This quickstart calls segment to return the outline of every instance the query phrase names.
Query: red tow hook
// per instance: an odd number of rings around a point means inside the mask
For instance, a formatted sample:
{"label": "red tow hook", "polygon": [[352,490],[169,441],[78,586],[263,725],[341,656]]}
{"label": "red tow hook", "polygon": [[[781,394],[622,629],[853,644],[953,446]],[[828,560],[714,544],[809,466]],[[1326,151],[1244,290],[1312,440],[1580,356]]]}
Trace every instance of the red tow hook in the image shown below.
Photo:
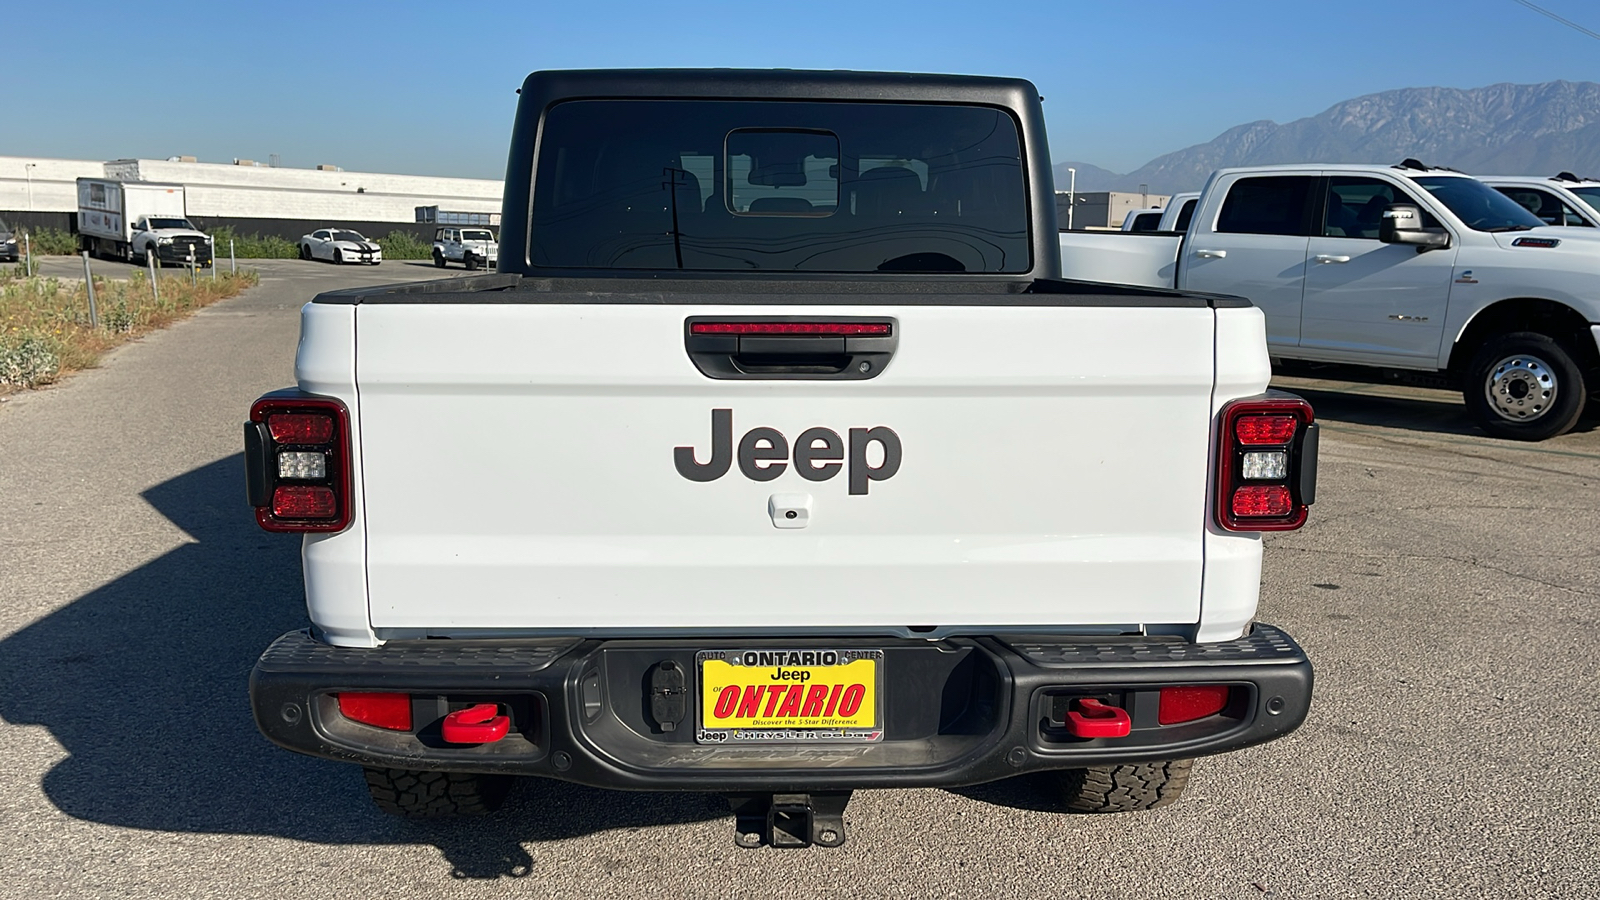
{"label": "red tow hook", "polygon": [[448,714],[444,719],[441,728],[443,740],[455,744],[480,744],[498,741],[509,732],[509,717],[499,714],[499,706],[494,703],[483,703]]}
{"label": "red tow hook", "polygon": [[1082,711],[1068,709],[1065,723],[1068,731],[1076,737],[1085,738],[1119,738],[1128,736],[1131,731],[1131,719],[1128,713],[1121,708],[1105,704],[1094,698],[1082,698],[1075,701]]}

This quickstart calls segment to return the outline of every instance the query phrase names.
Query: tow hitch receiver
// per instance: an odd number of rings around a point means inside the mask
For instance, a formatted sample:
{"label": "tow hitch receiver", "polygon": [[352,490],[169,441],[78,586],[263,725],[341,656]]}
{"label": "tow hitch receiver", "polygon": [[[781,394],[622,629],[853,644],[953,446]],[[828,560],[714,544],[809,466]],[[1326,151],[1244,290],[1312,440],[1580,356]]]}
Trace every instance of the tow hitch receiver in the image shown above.
{"label": "tow hitch receiver", "polygon": [[1076,701],[1077,709],[1069,709],[1066,716],[1066,729],[1073,735],[1080,738],[1119,738],[1128,736],[1131,731],[1131,718],[1124,709],[1104,703],[1096,698],[1086,697]]}
{"label": "tow hitch receiver", "polygon": [[838,847],[845,842],[843,812],[851,796],[851,790],[802,794],[763,794],[727,795],[736,819],[736,845],[752,849],[764,844],[778,848],[797,848],[809,846]]}
{"label": "tow hitch receiver", "polygon": [[481,703],[470,707],[449,713],[444,719],[441,727],[442,737],[446,742],[454,744],[484,744],[498,741],[509,732],[509,717],[499,714],[499,705],[492,703]]}

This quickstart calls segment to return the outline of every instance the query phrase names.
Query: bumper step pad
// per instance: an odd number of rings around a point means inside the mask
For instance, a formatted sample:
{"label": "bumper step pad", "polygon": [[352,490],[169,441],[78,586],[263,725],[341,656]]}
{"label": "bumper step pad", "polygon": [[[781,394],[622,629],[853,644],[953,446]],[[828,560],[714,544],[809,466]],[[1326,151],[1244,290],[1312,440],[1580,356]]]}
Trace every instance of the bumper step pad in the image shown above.
{"label": "bumper step pad", "polygon": [[1078,638],[1044,642],[1035,637],[1011,638],[1002,635],[999,639],[1035,666],[1053,669],[1114,666],[1120,664],[1144,666],[1155,665],[1190,665],[1202,663],[1251,664],[1277,664],[1303,658],[1304,652],[1290,636],[1274,626],[1257,623],[1250,632],[1232,641],[1203,644],[1187,643],[1178,638],[1137,637]]}

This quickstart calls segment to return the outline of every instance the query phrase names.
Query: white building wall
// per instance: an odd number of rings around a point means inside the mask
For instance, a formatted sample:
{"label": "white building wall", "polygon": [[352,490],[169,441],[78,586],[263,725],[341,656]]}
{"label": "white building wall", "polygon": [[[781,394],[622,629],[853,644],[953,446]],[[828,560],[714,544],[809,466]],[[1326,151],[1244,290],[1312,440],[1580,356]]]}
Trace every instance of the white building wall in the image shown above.
{"label": "white building wall", "polygon": [[104,166],[102,162],[0,156],[0,210],[27,212],[75,212],[77,208],[76,179],[80,177],[104,177]]}
{"label": "white building wall", "polygon": [[1120,228],[1129,213],[1141,209],[1164,208],[1171,195],[1149,194],[1126,192],[1110,192],[1109,197],[1109,226]]}
{"label": "white building wall", "polygon": [[152,160],[84,161],[0,157],[0,210],[71,212],[76,209],[76,178],[115,176],[186,185],[187,213],[198,216],[308,220],[413,223],[417,206],[437,206],[450,211],[499,213],[504,183],[492,180],[244,166]]}

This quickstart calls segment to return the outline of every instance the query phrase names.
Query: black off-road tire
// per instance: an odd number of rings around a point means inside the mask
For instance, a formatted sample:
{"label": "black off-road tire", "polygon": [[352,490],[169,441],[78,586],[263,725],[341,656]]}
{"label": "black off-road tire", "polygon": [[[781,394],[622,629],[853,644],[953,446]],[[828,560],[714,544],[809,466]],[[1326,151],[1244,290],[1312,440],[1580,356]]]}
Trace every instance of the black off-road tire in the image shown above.
{"label": "black off-road tire", "polygon": [[1064,811],[1078,813],[1117,813],[1157,809],[1176,802],[1187,784],[1194,759],[1185,759],[1150,763],[1098,766],[1054,773],[1060,789],[1059,800]]}
{"label": "black off-road tire", "polygon": [[[1513,332],[1490,339],[1480,348],[1463,374],[1462,391],[1466,407],[1480,428],[1492,436],[1523,441],[1542,441],[1568,432],[1577,424],[1586,406],[1587,392],[1583,369],[1575,360],[1576,355],[1560,342],[1546,335],[1534,332]],[[1547,411],[1530,421],[1513,421],[1501,415],[1492,405],[1486,387],[1492,370],[1502,361],[1526,355],[1541,361],[1555,379],[1556,389]]]}
{"label": "black off-road tire", "polygon": [[446,268],[446,261],[441,252],[438,248],[434,248],[432,252],[432,257],[435,267],[440,268]]}
{"label": "black off-road tire", "polygon": [[484,815],[494,812],[503,804],[513,784],[513,776],[431,771],[418,771],[364,767],[364,774],[369,793],[375,804],[385,812],[405,818],[421,819]]}

